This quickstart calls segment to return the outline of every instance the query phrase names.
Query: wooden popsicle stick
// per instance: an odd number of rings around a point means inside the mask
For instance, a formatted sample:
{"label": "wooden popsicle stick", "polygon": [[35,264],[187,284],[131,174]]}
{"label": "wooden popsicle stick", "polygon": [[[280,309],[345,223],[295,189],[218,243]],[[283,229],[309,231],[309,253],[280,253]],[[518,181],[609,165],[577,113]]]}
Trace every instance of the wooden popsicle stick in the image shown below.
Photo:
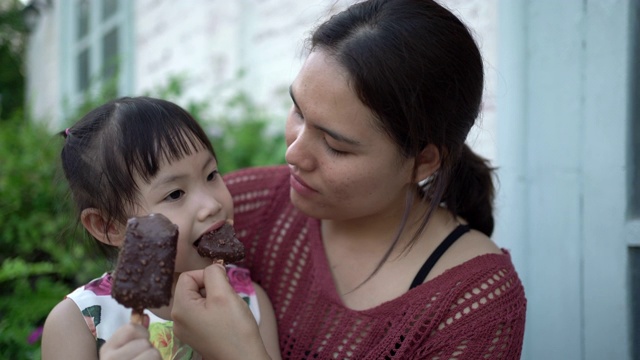
{"label": "wooden popsicle stick", "polygon": [[134,309],[132,309],[131,318],[130,323],[133,324],[142,325],[143,313],[141,312],[139,312]]}

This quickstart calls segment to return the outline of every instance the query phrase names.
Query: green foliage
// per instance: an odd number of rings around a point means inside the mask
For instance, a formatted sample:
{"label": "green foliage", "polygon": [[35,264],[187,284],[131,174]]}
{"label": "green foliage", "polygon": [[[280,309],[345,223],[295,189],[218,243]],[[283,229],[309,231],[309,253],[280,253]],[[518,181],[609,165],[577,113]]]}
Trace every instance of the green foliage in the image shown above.
{"label": "green foliage", "polygon": [[[108,269],[110,265],[94,251],[92,240],[87,238],[77,222],[66,184],[62,176],[59,161],[59,153],[64,141],[62,137],[50,133],[45,126],[35,122],[25,122],[17,112],[12,119],[0,120],[0,359],[40,359],[40,343],[29,344],[28,337],[42,325],[50,310],[70,292]],[[275,121],[246,95],[238,94],[224,104],[220,116],[207,115],[210,104],[203,102],[180,103],[177,99],[183,91],[182,80],[174,76],[165,87],[157,90],[155,96],[175,101],[192,113],[210,133],[222,173],[249,166],[284,163],[284,138],[280,129],[272,136],[268,126]],[[86,99],[70,116],[68,123],[75,121],[92,108],[113,97],[114,89],[107,83],[98,95]]]}
{"label": "green foliage", "polygon": [[74,225],[73,212],[67,197],[65,184],[58,177],[58,151],[61,145],[60,140],[47,131],[44,126],[25,122],[14,118],[0,122],[0,158],[2,162],[0,169],[0,335],[0,358],[15,359],[39,358],[39,344],[28,345],[27,337],[42,324],[48,313],[69,291],[103,272],[106,267],[84,247],[83,236]]}
{"label": "green foliage", "polygon": [[24,25],[21,11],[23,6],[19,0],[3,0],[0,9],[0,65],[0,106],[0,119],[12,117],[17,112],[21,111],[24,100],[24,95],[25,83],[23,71],[23,62],[25,46],[26,30]]}
{"label": "green foliage", "polygon": [[175,76],[170,78],[165,86],[148,95],[173,101],[186,109],[196,118],[209,134],[217,156],[220,172],[224,174],[230,171],[247,167],[285,163],[284,155],[286,148],[283,129],[278,128],[274,132],[269,126],[276,122],[272,115],[258,105],[244,92],[238,92],[220,105],[221,109],[217,111],[215,116],[210,114],[211,103],[218,101],[215,97],[211,102],[199,101],[190,101],[183,104],[179,99],[183,91],[184,78],[180,76]]}
{"label": "green foliage", "polygon": [[252,101],[245,93],[239,93],[226,103],[225,115],[215,119],[211,124],[218,125],[211,137],[219,164],[220,171],[224,173],[241,168],[271,164],[283,164],[286,146],[282,129],[274,134],[270,134],[268,126],[271,122],[267,114],[256,105]]}

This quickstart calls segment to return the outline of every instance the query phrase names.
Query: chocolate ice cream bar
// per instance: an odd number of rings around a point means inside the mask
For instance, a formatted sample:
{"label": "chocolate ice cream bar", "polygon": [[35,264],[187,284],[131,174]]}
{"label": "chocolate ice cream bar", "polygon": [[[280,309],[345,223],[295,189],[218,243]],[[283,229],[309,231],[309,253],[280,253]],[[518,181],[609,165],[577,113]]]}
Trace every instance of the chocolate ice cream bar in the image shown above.
{"label": "chocolate ice cream bar", "polygon": [[244,259],[244,246],[235,236],[235,231],[232,225],[226,222],[222,227],[214,231],[204,234],[199,241],[197,248],[197,250],[200,256],[210,258],[214,260],[221,260],[225,263],[234,263]]}
{"label": "chocolate ice cream bar", "polygon": [[116,268],[113,274],[112,296],[121,304],[132,309],[132,323],[140,315],[145,308],[156,308],[170,304],[171,298],[176,254],[177,250],[178,227],[161,214],[152,214],[142,217],[135,217],[128,220],[124,244],[120,251]]}

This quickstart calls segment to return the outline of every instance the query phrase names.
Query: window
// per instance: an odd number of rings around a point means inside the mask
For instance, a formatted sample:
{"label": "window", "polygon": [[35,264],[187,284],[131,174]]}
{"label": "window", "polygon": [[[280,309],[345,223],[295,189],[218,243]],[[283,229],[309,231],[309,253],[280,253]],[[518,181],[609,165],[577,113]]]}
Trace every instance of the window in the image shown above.
{"label": "window", "polygon": [[631,72],[630,76],[631,88],[630,94],[631,104],[630,119],[629,160],[629,167],[628,189],[630,196],[628,207],[628,214],[631,219],[640,220],[640,70],[637,65],[640,63],[640,36],[638,33],[640,29],[638,22],[640,19],[640,5],[636,2],[632,2],[631,23],[634,28],[631,32]]}
{"label": "window", "polygon": [[111,78],[117,75],[117,65],[119,49],[118,36],[118,28],[114,28],[104,35],[102,42],[102,78],[107,79]]}
{"label": "window", "polygon": [[631,333],[632,359],[635,360],[640,360],[640,286],[637,284],[640,284],[640,247],[630,247],[629,250],[630,281],[630,296],[631,320],[630,318],[631,326]]}
{"label": "window", "polygon": [[630,77],[630,101],[631,105],[629,123],[628,172],[628,188],[629,197],[627,208],[627,212],[629,220],[629,286],[631,317],[630,315],[631,334],[630,338],[632,359],[640,360],[640,237],[640,200],[640,69],[637,65],[640,61],[640,9],[640,1],[631,2],[630,21],[631,25],[630,38],[631,42]]}
{"label": "window", "polygon": [[85,96],[108,90],[108,96],[113,97],[128,94],[133,86],[131,82],[132,76],[131,42],[129,38],[132,30],[131,19],[133,2],[125,0],[73,0],[61,2],[62,12],[62,36],[63,70],[62,75],[64,108],[69,111],[82,102]]}

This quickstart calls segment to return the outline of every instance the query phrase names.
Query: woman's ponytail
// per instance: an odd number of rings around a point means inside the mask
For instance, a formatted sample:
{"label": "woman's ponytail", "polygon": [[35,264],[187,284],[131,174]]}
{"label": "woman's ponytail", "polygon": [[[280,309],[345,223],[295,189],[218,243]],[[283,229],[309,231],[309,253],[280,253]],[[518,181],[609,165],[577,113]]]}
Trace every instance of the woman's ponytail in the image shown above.
{"label": "woman's ponytail", "polygon": [[443,199],[448,209],[468,221],[470,227],[490,236],[494,228],[493,205],[495,194],[495,190],[493,182],[493,174],[494,168],[489,166],[489,161],[476,154],[465,143],[458,161],[451,171],[449,184],[444,194]]}

